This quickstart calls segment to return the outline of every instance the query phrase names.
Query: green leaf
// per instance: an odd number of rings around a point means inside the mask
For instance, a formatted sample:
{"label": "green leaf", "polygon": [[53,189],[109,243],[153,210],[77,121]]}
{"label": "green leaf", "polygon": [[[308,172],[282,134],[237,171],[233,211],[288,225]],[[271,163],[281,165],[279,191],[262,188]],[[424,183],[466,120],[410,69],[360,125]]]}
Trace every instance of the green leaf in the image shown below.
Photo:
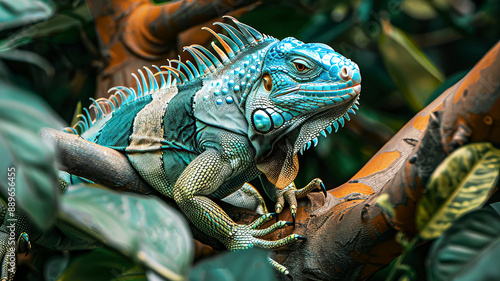
{"label": "green leaf", "polygon": [[428,97],[444,80],[444,76],[433,65],[422,52],[409,38],[404,32],[391,25],[386,21],[382,21],[382,31],[379,40],[379,49],[384,61],[385,66],[398,88],[403,94],[410,106],[416,111],[422,109]]}
{"label": "green leaf", "polygon": [[96,249],[75,259],[64,272],[58,281],[76,281],[80,280],[109,281],[111,280],[116,281],[122,280],[135,281],[147,281],[147,279],[143,269],[139,266],[133,263],[133,261],[121,255],[105,249]]}
{"label": "green leaf", "polygon": [[498,280],[499,275],[498,266],[498,262],[500,259],[500,216],[494,211],[490,209],[485,208],[471,212],[465,215],[459,219],[437,240],[433,244],[431,248],[427,259],[428,269],[427,273],[429,280],[433,281],[450,280],[459,281],[464,280]]}
{"label": "green leaf", "polygon": [[500,150],[496,149],[489,143],[475,143],[461,147],[448,156],[437,168],[432,175],[424,195],[417,206],[416,219],[417,226],[423,239],[433,239],[441,235],[452,223],[457,218],[466,212],[481,206],[487,199],[495,185],[498,179],[500,167]]}
{"label": "green leaf", "polygon": [[391,196],[387,193],[382,193],[384,194],[379,195],[376,200],[376,205],[377,205],[383,210],[391,217],[395,216],[394,215],[394,209],[391,202],[390,197]]}
{"label": "green leaf", "polygon": [[437,17],[438,15],[431,4],[429,4],[429,2],[425,0],[414,0],[410,1],[403,1],[401,5],[401,10],[412,17],[417,19],[424,20],[429,20]]}
{"label": "green leaf", "polygon": [[218,256],[210,260],[201,263],[191,270],[189,281],[215,280],[222,281],[250,281],[257,280],[262,281],[275,280],[275,272],[268,261],[269,252],[265,250],[256,248],[235,252],[229,252]]}
{"label": "green leaf", "polygon": [[[55,153],[42,142],[39,133],[42,127],[62,127],[62,123],[45,103],[37,97],[26,91],[0,80],[1,93],[0,98],[0,160],[0,190],[5,199],[8,195],[8,189],[12,187],[11,181],[15,183],[15,193],[13,197],[17,208],[29,216],[37,226],[44,230],[50,227],[55,218],[58,207],[58,196],[59,192],[57,171],[55,167]],[[16,172],[8,178],[7,169],[12,166]]]}
{"label": "green leaf", "polygon": [[17,0],[13,1],[0,1],[0,31],[18,27],[29,24],[48,19],[54,13],[54,6],[52,1],[44,0]]}
{"label": "green leaf", "polygon": [[113,191],[99,188],[95,188],[88,185],[71,186],[61,200],[61,209],[60,218],[75,228],[88,234],[104,244],[141,263],[157,272],[163,277],[173,280],[179,280],[186,277],[193,257],[193,240],[189,229],[184,219],[178,212],[155,197]]}

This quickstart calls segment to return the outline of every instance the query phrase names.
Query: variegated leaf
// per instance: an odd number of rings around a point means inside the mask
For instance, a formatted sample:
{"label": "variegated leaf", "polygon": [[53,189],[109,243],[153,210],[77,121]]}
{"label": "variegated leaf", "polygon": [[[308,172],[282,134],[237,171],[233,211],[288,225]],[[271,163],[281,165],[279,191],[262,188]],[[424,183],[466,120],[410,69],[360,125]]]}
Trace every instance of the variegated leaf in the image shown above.
{"label": "variegated leaf", "polygon": [[452,223],[455,220],[463,214],[475,208],[479,207],[486,201],[498,178],[500,166],[500,150],[496,149],[489,143],[475,143],[463,147],[457,150],[450,155],[440,164],[431,177],[426,192],[417,207],[416,222],[420,235],[424,239],[433,239],[440,236]]}

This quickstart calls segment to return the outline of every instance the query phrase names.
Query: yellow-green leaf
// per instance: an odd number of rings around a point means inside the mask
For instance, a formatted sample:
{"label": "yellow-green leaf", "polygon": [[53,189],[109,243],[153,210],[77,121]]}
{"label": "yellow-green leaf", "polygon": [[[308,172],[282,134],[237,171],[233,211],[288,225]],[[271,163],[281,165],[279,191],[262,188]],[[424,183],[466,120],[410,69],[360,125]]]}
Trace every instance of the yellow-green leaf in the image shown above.
{"label": "yellow-green leaf", "polygon": [[384,193],[377,197],[376,204],[382,209],[391,217],[395,216],[394,215],[394,209],[390,200],[390,195],[386,193]]}
{"label": "yellow-green leaf", "polygon": [[434,66],[422,52],[409,38],[404,32],[394,27],[387,21],[382,21],[382,31],[379,40],[379,48],[386,67],[398,88],[403,94],[410,106],[417,111],[423,108],[428,97],[444,80],[443,74],[438,70]]}
{"label": "yellow-green leaf", "polygon": [[401,10],[412,17],[416,19],[425,20],[436,18],[438,15],[437,13],[429,2],[430,1],[424,0],[413,0],[411,1],[403,1],[401,4]]}
{"label": "yellow-green leaf", "polygon": [[420,235],[424,239],[433,239],[440,236],[452,223],[452,222],[463,214],[473,209],[481,206],[488,198],[498,179],[500,168],[500,150],[496,149],[489,143],[475,143],[463,147],[455,151],[444,160],[433,173],[427,187],[426,192],[417,207],[416,222]]}

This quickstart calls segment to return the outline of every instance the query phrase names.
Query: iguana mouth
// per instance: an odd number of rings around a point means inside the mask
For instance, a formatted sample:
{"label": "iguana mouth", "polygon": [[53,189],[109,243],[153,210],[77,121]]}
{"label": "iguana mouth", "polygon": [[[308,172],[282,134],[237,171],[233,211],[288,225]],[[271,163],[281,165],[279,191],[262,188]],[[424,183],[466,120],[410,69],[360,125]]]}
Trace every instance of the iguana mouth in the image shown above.
{"label": "iguana mouth", "polygon": [[360,84],[349,86],[345,83],[339,83],[341,84],[325,85],[314,85],[308,84],[300,86],[297,92],[299,95],[315,97],[322,97],[333,98],[337,102],[341,102],[346,101],[352,98],[353,92],[359,94],[361,90],[361,86]]}
{"label": "iguana mouth", "polygon": [[347,83],[337,83],[339,84],[325,85],[305,84],[298,86],[294,86],[283,89],[273,94],[271,98],[278,98],[285,95],[292,94],[296,94],[307,97],[316,98],[325,98],[328,100],[333,102],[333,104],[341,103],[349,100],[355,96],[360,94],[361,88],[361,84],[359,83],[350,87]]}

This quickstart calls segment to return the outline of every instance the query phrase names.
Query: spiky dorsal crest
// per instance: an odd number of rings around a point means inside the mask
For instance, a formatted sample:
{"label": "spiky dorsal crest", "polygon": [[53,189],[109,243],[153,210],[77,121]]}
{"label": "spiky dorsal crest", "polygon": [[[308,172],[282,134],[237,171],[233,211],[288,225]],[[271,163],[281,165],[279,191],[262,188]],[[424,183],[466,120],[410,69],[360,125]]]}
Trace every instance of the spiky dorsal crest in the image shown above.
{"label": "spiky dorsal crest", "polygon": [[[111,94],[109,98],[102,98],[95,100],[91,98],[92,104],[87,108],[83,108],[83,113],[76,116],[80,119],[73,127],[66,127],[64,131],[75,134],[81,134],[86,131],[105,116],[110,114],[119,108],[123,103],[127,103],[139,98],[170,87],[179,84],[183,84],[208,74],[213,73],[219,68],[226,66],[232,63],[236,55],[246,50],[250,47],[258,45],[269,39],[274,39],[270,36],[264,35],[255,29],[241,22],[230,16],[223,16],[223,18],[229,18],[237,27],[221,22],[215,22],[214,25],[219,25],[228,33],[229,37],[221,33],[217,33],[213,30],[207,27],[201,28],[210,32],[217,40],[221,44],[222,50],[213,41],[211,44],[219,58],[214,54],[203,46],[195,44],[190,46],[184,47],[184,51],[188,51],[194,58],[195,64],[187,60],[185,63],[181,61],[180,55],[178,60],[173,59],[168,61],[168,65],[159,66],[153,65],[156,70],[155,74],[147,67],[143,67],[147,75],[147,81],[142,69],[138,70],[139,78],[134,72],[132,75],[136,81],[137,92],[132,87],[116,86],[107,91]],[[159,86],[155,76],[160,76],[161,80],[161,84]],[[176,67],[172,66],[172,62],[178,65]]]}

